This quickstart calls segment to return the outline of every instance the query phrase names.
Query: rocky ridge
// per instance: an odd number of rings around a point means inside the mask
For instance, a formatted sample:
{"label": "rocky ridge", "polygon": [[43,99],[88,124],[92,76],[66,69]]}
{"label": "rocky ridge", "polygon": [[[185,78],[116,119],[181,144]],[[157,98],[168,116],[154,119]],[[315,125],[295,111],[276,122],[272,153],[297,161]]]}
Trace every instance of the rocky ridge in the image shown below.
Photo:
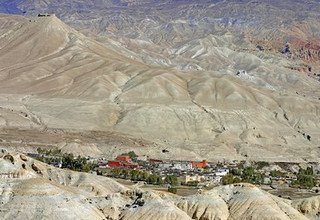
{"label": "rocky ridge", "polygon": [[10,219],[14,217],[18,219],[87,219],[90,215],[90,219],[178,219],[197,219],[201,220],[210,219],[306,219],[316,217],[316,207],[307,205],[311,200],[318,201],[317,197],[303,200],[291,201],[276,197],[249,184],[240,184],[218,187],[208,191],[200,192],[196,195],[184,197],[177,196],[169,193],[140,189],[138,185],[130,187],[125,187],[108,178],[84,173],[80,173],[67,170],[61,170],[47,165],[20,154],[3,152],[0,158],[0,211],[3,219]]}

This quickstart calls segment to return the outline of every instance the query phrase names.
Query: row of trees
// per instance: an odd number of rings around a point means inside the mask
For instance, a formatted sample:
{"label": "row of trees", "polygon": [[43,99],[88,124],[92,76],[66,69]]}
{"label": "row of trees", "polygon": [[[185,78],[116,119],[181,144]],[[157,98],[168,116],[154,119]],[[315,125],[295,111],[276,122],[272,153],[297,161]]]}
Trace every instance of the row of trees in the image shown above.
{"label": "row of trees", "polygon": [[[247,167],[243,169],[232,169],[229,174],[223,177],[222,182],[224,185],[242,182],[246,182],[254,184],[262,184],[264,180],[264,175],[258,172],[257,172],[255,168],[251,166],[252,167]],[[294,186],[304,188],[311,188],[315,186],[316,186],[317,182],[312,168],[308,167],[307,169],[300,169],[298,173],[296,174],[297,176],[297,180],[292,182],[292,186]],[[270,176],[273,177],[285,177],[286,175],[285,173],[280,171],[275,170],[270,172]],[[266,164],[262,164],[260,165],[264,165]]]}
{"label": "row of trees", "polygon": [[156,185],[169,184],[172,186],[174,186],[178,185],[178,181],[176,176],[172,175],[168,175],[163,179],[160,175],[154,174],[150,174],[147,172],[138,170],[134,170],[122,169],[114,168],[116,169],[112,169],[110,173],[111,177],[126,179],[129,179],[133,181],[144,181],[150,184]]}
{"label": "row of trees", "polygon": [[62,152],[61,153],[61,149],[56,148],[52,149],[48,149],[40,148],[41,147],[37,148],[37,150],[38,154],[48,156],[61,156]]}
{"label": "row of trees", "polygon": [[222,182],[224,185],[242,182],[245,182],[255,184],[262,184],[264,179],[264,175],[258,172],[255,171],[257,170],[253,167],[252,166],[242,169],[232,169],[229,174],[223,177]]}
{"label": "row of trees", "polygon": [[230,173],[230,174],[227,175],[222,178],[222,183],[223,185],[227,185],[236,183],[240,183],[241,181],[241,180],[238,176],[234,176],[234,175]]}
{"label": "row of trees", "polygon": [[62,168],[66,168],[77,171],[84,172],[88,172],[95,169],[99,165],[92,163],[88,163],[86,158],[78,156],[79,157],[74,157],[74,155],[72,154],[63,154],[62,157]]}
{"label": "row of trees", "polygon": [[308,169],[299,169],[299,171],[297,175],[297,180],[293,182],[294,187],[295,186],[299,186],[303,188],[311,188],[315,186],[316,186],[316,182],[313,170],[311,167],[306,168]]}
{"label": "row of trees", "polygon": [[84,172],[88,172],[92,170],[99,165],[92,163],[88,163],[86,158],[80,156],[76,157],[72,154],[64,153],[62,153],[60,149],[54,148],[56,149],[46,149],[38,148],[37,151],[39,155],[36,159],[43,162],[50,164],[57,163],[61,163],[62,167],[62,168],[66,168],[77,171]]}

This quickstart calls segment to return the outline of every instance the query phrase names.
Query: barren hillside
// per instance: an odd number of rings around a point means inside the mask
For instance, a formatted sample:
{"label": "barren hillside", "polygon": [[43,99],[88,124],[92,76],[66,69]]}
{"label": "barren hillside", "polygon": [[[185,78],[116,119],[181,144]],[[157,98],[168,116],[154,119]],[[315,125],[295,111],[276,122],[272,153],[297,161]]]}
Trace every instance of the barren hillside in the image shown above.
{"label": "barren hillside", "polygon": [[[1,3],[2,11],[21,14],[25,16],[1,14],[0,19],[0,125],[3,129],[2,146],[13,148],[22,142],[25,149],[32,150],[32,146],[57,146],[68,151],[73,147],[80,154],[112,156],[129,149],[158,158],[203,159],[247,159],[277,161],[318,161],[319,155],[320,98],[319,81],[319,56],[320,18],[318,1],[289,0],[281,1],[100,1],[51,1],[41,2],[27,0]],[[53,140],[51,135],[57,131],[67,137],[60,140]],[[54,12],[58,16],[34,17],[36,13]],[[169,153],[161,153],[164,148]],[[72,28],[60,20],[68,23]]]}
{"label": "barren hillside", "polygon": [[[224,157],[241,159],[248,158],[270,160],[318,160],[319,124],[319,82],[305,74],[276,65],[272,65],[255,55],[229,50],[222,52],[246,66],[255,65],[260,71],[252,72],[238,69],[215,71],[183,71],[173,68],[145,65],[138,58],[130,57],[130,53],[125,50],[115,49],[114,44],[109,43],[105,45],[87,37],[65,24],[55,16],[38,18],[1,15],[0,21],[3,31],[0,40],[0,61],[1,125],[3,129],[16,128],[43,131],[50,129],[61,129],[66,132],[106,131],[119,132],[130,138],[137,138],[155,143],[157,148],[140,152],[159,157],[171,157],[220,159]],[[108,155],[113,147],[102,142],[98,147],[98,152]],[[164,155],[159,155],[164,148],[170,151]],[[121,146],[116,151],[121,151],[128,146]],[[87,145],[96,144],[88,141]]]}

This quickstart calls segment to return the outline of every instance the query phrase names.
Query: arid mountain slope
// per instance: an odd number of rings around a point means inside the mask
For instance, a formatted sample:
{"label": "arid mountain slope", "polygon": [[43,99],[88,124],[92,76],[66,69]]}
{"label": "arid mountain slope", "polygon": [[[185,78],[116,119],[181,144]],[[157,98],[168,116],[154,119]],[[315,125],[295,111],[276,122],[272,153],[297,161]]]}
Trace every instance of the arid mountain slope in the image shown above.
{"label": "arid mountain slope", "polygon": [[[66,22],[92,36],[98,36],[99,40],[108,42],[111,38],[125,48],[130,50],[146,62],[155,65],[164,65],[186,70],[191,69],[219,70],[227,67],[244,68],[226,54],[226,50],[233,50],[252,53],[264,56],[264,52],[268,51],[274,56],[278,56],[288,42],[290,46],[290,59],[316,63],[319,72],[319,11],[320,7],[318,1],[310,0],[285,0],[280,2],[275,0],[243,1],[224,1],[220,0],[210,1],[203,0],[197,1],[170,1],[166,0],[156,1],[151,0],[115,1],[84,2],[74,1],[47,1],[43,3],[38,1],[28,0],[21,2],[17,2],[16,7],[27,14],[36,14],[42,12],[48,12],[55,13]],[[281,65],[290,66],[293,64],[287,62]],[[269,61],[274,62],[274,57],[268,57]],[[256,67],[251,66],[250,70]]]}
{"label": "arid mountain slope", "polygon": [[[241,184],[218,187],[206,192],[202,192],[196,195],[184,197],[176,196],[168,193],[144,190],[135,185],[129,188],[122,186],[109,178],[88,174],[58,169],[47,165],[20,154],[14,153],[2,153],[0,157],[0,210],[2,219],[89,219],[112,219],[149,220],[153,219],[170,220],[174,219],[178,220],[197,219],[201,220],[230,219],[282,219],[302,220],[309,219],[297,211],[303,208],[297,210],[292,207],[289,201],[273,196],[249,184]],[[298,204],[302,201],[293,201],[294,204]]]}
{"label": "arid mountain slope", "polygon": [[[320,138],[318,130],[320,125],[319,110],[319,82],[299,72],[270,64],[257,56],[233,51],[229,55],[247,65],[258,65],[261,71],[256,73],[235,70],[207,71],[179,71],[174,68],[152,67],[142,63],[138,58],[129,58],[131,53],[126,50],[115,49],[115,44],[101,44],[87,37],[66,25],[55,16],[38,18],[1,15],[0,21],[4,31],[0,39],[0,81],[1,124],[2,128],[17,128],[43,130],[52,129],[61,129],[65,131],[115,131],[134,137],[157,143],[158,147],[140,152],[155,157],[167,157],[174,158],[178,156],[185,159],[203,158],[214,159],[225,158],[279,160],[318,160],[319,150],[317,144]],[[101,152],[107,154],[114,150],[110,145],[103,144],[98,147]],[[170,151],[166,154],[160,153],[164,148]],[[121,147],[115,151],[122,151]]]}

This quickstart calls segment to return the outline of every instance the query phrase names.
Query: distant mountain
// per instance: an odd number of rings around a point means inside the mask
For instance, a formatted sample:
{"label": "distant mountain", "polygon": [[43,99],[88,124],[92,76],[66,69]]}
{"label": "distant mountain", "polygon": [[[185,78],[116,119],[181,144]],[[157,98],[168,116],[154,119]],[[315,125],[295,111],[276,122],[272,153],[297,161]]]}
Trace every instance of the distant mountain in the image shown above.
{"label": "distant mountain", "polygon": [[22,0],[2,0],[0,3],[0,13],[18,14],[24,14],[24,12],[18,8],[20,3],[24,1]]}
{"label": "distant mountain", "polygon": [[[298,59],[319,61],[318,49],[320,44],[318,40],[320,35],[318,22],[319,18],[320,5],[316,1],[296,0],[272,1],[268,0],[252,1],[209,1],[205,0],[197,1],[171,1],[167,0],[157,1],[146,0],[142,1],[49,1],[43,2],[28,0],[15,5],[27,14],[32,15],[44,12],[54,13],[60,18],[72,26],[78,28],[85,33],[95,36],[101,41],[112,39],[120,41],[122,46],[134,52],[139,57],[149,64],[171,66],[181,69],[193,69],[218,70],[226,66],[210,62],[208,59],[224,59],[216,50],[205,56],[201,56],[204,52],[221,45],[230,49],[244,50],[251,52],[258,48],[275,52],[280,52],[288,41],[291,45],[291,57]],[[192,49],[200,52],[200,56],[195,52],[181,54],[181,50],[185,46],[187,50]],[[201,40],[209,41],[201,51],[200,48],[204,46]],[[210,42],[210,37],[219,43]]]}

